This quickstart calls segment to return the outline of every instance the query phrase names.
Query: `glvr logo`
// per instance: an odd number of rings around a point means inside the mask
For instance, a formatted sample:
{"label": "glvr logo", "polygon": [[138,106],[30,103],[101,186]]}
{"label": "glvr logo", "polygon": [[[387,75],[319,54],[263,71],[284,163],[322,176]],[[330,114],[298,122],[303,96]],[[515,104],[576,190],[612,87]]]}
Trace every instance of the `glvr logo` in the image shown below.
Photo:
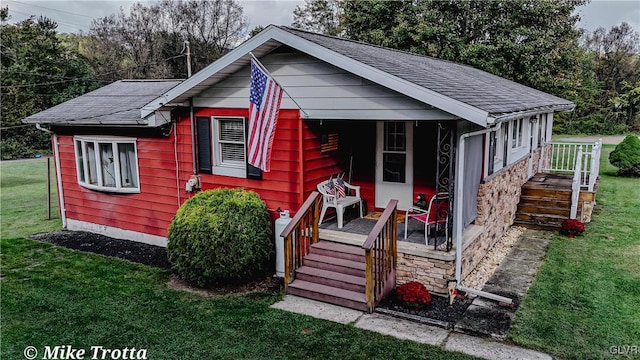
{"label": "glvr logo", "polygon": [[639,346],[635,345],[624,345],[620,346],[611,346],[608,351],[612,354],[617,355],[637,355],[640,353]]}

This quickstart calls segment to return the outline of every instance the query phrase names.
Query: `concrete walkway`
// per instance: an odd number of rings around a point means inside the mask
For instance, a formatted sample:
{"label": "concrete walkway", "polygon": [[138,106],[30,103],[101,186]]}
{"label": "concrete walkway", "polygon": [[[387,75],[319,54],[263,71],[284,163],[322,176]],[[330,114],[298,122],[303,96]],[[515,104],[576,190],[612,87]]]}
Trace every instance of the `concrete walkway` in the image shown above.
{"label": "concrete walkway", "polygon": [[527,229],[518,240],[482,289],[483,291],[500,295],[510,298],[514,301],[513,306],[501,306],[497,302],[477,297],[467,309],[461,320],[456,323],[455,331],[490,337],[500,340],[506,339],[509,330],[517,309],[532,283],[545,255],[552,233],[547,231],[542,231]]}
{"label": "concrete walkway", "polygon": [[358,328],[375,332],[405,340],[442,347],[447,350],[460,352],[487,359],[504,360],[529,359],[551,360],[551,356],[543,353],[522,348],[500,342],[453,332],[439,327],[423,324],[378,313],[369,314],[359,311],[296,296],[286,295],[283,300],[272,305],[272,308],[293,312],[339,323],[352,325]]}
{"label": "concrete walkway", "polygon": [[487,359],[552,359],[549,355],[539,352],[510,345],[498,340],[504,340],[508,333],[518,305],[528,290],[545,255],[551,233],[528,229],[522,235],[482,290],[512,298],[515,306],[502,306],[494,301],[476,297],[462,317],[456,324],[453,331],[443,328],[379,313],[367,314],[359,311],[295,296],[288,295],[281,301],[271,306],[275,308],[344,324],[351,324],[356,327],[403,339],[442,347],[448,350],[460,352]]}

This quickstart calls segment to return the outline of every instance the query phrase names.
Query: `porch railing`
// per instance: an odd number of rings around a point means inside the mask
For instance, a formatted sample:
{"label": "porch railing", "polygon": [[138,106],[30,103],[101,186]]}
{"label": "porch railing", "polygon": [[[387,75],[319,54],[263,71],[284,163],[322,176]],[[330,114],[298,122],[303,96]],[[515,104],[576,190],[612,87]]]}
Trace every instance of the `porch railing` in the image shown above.
{"label": "porch railing", "polygon": [[365,272],[366,283],[365,292],[365,296],[370,313],[374,308],[390,290],[395,287],[395,272],[397,265],[397,200],[391,200],[365,241],[362,246],[365,251],[365,259],[366,263]]}
{"label": "porch railing", "polygon": [[599,175],[599,167],[602,142],[600,140],[592,144],[584,143],[560,143],[556,142],[552,143],[549,166],[541,170],[546,171],[564,173],[575,173],[577,169],[577,156],[579,151],[582,151],[582,156],[580,160],[579,181],[580,188],[584,188],[592,192],[594,188],[596,180]]}
{"label": "porch railing", "polygon": [[580,192],[581,184],[582,163],[583,157],[583,150],[579,149],[575,158],[575,167],[574,174],[572,182],[571,205],[570,212],[570,218],[575,219],[577,216],[577,211]]}
{"label": "porch railing", "polygon": [[314,243],[318,242],[319,236],[318,226],[321,196],[317,191],[313,191],[306,200],[290,222],[285,228],[280,235],[284,238],[284,279],[285,289],[295,276],[295,270],[302,266],[304,257],[309,253],[310,245]]}

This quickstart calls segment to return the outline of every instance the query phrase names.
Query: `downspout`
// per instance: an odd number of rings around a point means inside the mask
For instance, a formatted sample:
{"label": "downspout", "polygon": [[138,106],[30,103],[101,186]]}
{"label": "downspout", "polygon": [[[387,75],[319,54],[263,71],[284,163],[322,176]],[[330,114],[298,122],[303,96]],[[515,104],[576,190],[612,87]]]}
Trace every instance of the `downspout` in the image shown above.
{"label": "downspout", "polygon": [[54,133],[50,130],[42,128],[40,124],[36,124],[36,128],[41,131],[51,134],[53,136],[54,158],[56,169],[56,178],[58,194],[59,206],[60,214],[62,222],[62,227],[66,229],[67,227],[67,223],[65,205],[63,193],[61,173],[60,170],[60,157],[58,144],[58,135]]}
{"label": "downspout", "polygon": [[512,299],[486,292],[462,286],[461,283],[462,262],[463,230],[462,208],[463,204],[462,190],[462,183],[464,163],[465,140],[471,136],[482,135],[494,130],[496,128],[488,128],[483,130],[462,134],[459,138],[459,142],[457,163],[455,189],[455,218],[454,218],[456,242],[456,253],[455,276],[457,285],[456,288],[462,291],[509,304],[512,304]]}
{"label": "downspout", "polygon": [[[195,124],[193,100],[192,96],[189,100],[190,115],[191,131],[192,152],[192,156],[193,174],[196,175],[198,174],[197,168],[196,153],[196,143]],[[177,131],[177,126],[176,129]]]}

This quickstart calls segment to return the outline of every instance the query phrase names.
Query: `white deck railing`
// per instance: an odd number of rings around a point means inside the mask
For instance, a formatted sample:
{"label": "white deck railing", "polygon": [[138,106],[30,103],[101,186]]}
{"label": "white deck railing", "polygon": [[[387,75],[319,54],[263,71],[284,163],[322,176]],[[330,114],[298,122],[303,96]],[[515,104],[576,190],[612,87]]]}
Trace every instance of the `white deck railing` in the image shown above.
{"label": "white deck railing", "polygon": [[[593,191],[596,180],[599,175],[599,169],[601,149],[601,139],[593,144],[581,143],[552,143],[552,152],[550,158],[550,165],[546,168],[541,170],[550,172],[571,173],[579,175],[579,182],[580,188],[584,188],[589,191]],[[582,152],[582,156],[578,159],[578,152]]]}
{"label": "white deck railing", "polygon": [[577,216],[577,211],[580,192],[581,184],[581,180],[583,152],[582,149],[578,149],[578,151],[575,157],[575,165],[574,174],[572,182],[571,206],[570,211],[570,218],[574,220]]}

